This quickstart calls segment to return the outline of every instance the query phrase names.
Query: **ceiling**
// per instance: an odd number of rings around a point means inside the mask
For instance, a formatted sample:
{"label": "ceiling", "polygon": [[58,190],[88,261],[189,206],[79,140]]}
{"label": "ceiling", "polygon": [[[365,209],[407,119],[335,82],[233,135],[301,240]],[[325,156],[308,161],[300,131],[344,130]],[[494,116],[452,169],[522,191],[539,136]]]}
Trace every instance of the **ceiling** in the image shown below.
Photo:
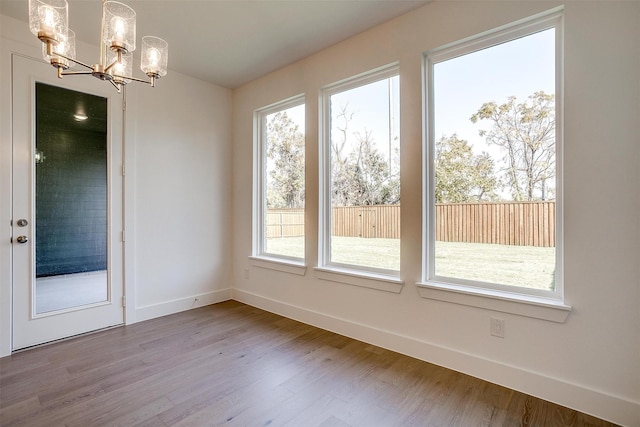
{"label": "ceiling", "polygon": [[[423,5],[432,0],[178,0],[122,0],[137,12],[137,44],[143,35],[154,35],[165,39],[169,44],[169,72],[173,70],[229,88],[235,88],[258,77],[287,65],[338,42]],[[68,0],[70,28],[76,32],[77,39],[95,45],[99,43],[101,0]],[[0,0],[0,13],[24,21],[28,21],[28,0]],[[94,58],[78,58],[91,64]]]}

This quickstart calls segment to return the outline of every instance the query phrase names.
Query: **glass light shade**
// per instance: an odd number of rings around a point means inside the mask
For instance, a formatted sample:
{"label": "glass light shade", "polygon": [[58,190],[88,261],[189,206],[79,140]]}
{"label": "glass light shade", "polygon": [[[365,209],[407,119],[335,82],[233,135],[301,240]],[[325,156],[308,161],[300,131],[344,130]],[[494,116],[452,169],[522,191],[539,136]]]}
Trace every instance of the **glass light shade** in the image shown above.
{"label": "glass light shade", "polygon": [[133,52],[136,48],[136,12],[127,5],[114,1],[106,1],[103,5],[103,41],[110,49],[129,52]]}
{"label": "glass light shade", "polygon": [[52,41],[54,44],[58,42],[58,38],[62,35],[66,36],[68,29],[68,5],[66,0],[29,0],[29,24],[31,32],[36,36],[43,41]]}
{"label": "glass light shade", "polygon": [[53,46],[51,55],[49,55],[47,48],[47,44],[42,44],[42,52],[43,58],[54,66],[66,69],[73,67],[75,63],[57,55],[54,53],[58,53],[67,57],[72,58],[76,58],[75,33],[69,28],[65,36],[61,35],[57,36],[59,40],[57,45]]}
{"label": "glass light shade", "polygon": [[146,36],[142,38],[141,69],[144,73],[150,76],[159,77],[165,76],[167,74],[168,52],[168,43],[164,40],[160,38],[152,36]]}
{"label": "glass light shade", "polygon": [[[121,62],[116,64],[111,68],[111,72],[113,76],[113,81],[116,83],[127,84],[132,80],[123,78],[124,77],[132,77],[133,60],[133,56],[130,52],[121,54]],[[112,63],[117,60],[117,52],[112,52],[109,56],[109,63]]]}

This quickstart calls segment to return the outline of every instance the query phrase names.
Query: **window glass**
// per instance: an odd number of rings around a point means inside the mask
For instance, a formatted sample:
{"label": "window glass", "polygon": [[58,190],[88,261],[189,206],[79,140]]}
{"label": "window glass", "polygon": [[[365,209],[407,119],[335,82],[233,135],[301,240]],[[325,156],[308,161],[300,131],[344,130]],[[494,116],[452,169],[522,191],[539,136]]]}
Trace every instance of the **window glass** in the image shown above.
{"label": "window glass", "polygon": [[328,236],[325,264],[329,264],[367,269],[398,272],[400,268],[400,196],[399,77],[388,72],[383,76],[368,76],[367,83],[357,80],[330,91],[327,95],[327,115],[330,119],[327,141],[328,169],[327,173],[329,206],[324,207],[329,220],[325,232]]}
{"label": "window glass", "polygon": [[261,213],[260,241],[261,247],[258,253],[297,259],[304,259],[304,235],[305,181],[305,104],[293,105],[287,103],[259,113],[260,118],[262,154]]}
{"label": "window glass", "polygon": [[558,172],[559,130],[557,125],[556,70],[556,26],[547,22],[528,32],[515,32],[512,38],[502,34],[466,48],[466,53],[460,55],[460,49],[443,50],[427,57],[430,65],[430,90],[431,123],[429,139],[429,238],[427,266],[428,279],[461,284],[510,290],[516,287],[531,293],[557,292],[557,223],[559,180]]}

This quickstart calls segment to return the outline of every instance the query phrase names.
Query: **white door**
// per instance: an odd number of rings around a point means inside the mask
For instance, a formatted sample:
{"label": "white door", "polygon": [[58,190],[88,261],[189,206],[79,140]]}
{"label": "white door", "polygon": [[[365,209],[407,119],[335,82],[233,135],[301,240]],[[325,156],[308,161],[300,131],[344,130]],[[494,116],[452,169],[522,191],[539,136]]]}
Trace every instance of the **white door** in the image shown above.
{"label": "white door", "polygon": [[12,58],[13,193],[12,247],[13,335],[12,346],[15,350],[123,323],[123,276],[122,219],[123,215],[122,154],[122,99],[113,86],[89,76],[68,76],[58,80],[55,68],[41,61],[14,54]]}

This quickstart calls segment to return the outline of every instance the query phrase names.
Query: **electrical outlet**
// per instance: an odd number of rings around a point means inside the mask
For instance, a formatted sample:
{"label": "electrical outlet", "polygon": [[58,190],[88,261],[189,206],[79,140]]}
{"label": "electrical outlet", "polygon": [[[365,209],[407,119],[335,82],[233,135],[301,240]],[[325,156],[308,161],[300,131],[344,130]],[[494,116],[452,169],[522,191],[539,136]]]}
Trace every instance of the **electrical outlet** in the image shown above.
{"label": "electrical outlet", "polygon": [[490,333],[493,337],[494,336],[501,338],[504,338],[505,334],[505,320],[503,319],[493,318],[494,317],[490,318]]}
{"label": "electrical outlet", "polygon": [[245,269],[244,272],[244,278],[248,280],[250,277],[250,271],[249,269]]}

